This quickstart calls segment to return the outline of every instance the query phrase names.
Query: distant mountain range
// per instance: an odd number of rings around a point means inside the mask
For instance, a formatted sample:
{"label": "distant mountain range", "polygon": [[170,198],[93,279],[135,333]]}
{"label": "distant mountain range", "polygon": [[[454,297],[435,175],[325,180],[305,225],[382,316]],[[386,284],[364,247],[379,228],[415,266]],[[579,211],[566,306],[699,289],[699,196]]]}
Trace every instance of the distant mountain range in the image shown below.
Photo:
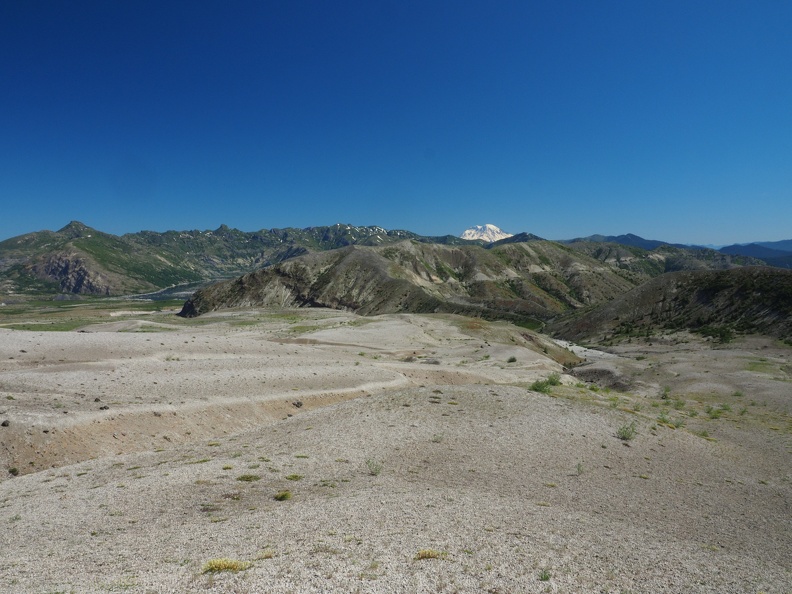
{"label": "distant mountain range", "polygon": [[782,337],[787,331],[789,272],[767,264],[792,260],[791,241],[749,244],[716,250],[643,239],[635,235],[597,236],[552,242],[530,233],[504,234],[493,225],[480,227],[474,240],[451,236],[427,237],[407,231],[339,224],[323,227],[272,229],[246,233],[223,225],[212,231],[141,232],[115,237],[74,221],[58,230],[31,233],[0,242],[0,298],[5,302],[32,296],[74,295],[191,294],[180,314],[194,316],[224,308],[244,306],[320,306],[346,309],[366,315],[397,312],[447,312],[512,321],[535,329],[547,325],[560,336],[596,336],[603,328],[615,332],[679,323],[687,327],[712,325],[748,331],[752,328]]}
{"label": "distant mountain range", "polygon": [[425,237],[406,231],[388,231],[380,227],[360,227],[340,224],[324,227],[273,229],[245,233],[223,225],[212,231],[169,231],[162,233],[147,231],[117,236],[101,232],[75,220],[59,230],[29,233],[0,242],[0,295],[18,293],[50,294],[55,293],[118,295],[159,291],[171,287],[197,285],[232,277],[310,252],[328,250],[350,245],[379,245],[407,239],[443,244],[463,244],[467,242],[453,236]]}

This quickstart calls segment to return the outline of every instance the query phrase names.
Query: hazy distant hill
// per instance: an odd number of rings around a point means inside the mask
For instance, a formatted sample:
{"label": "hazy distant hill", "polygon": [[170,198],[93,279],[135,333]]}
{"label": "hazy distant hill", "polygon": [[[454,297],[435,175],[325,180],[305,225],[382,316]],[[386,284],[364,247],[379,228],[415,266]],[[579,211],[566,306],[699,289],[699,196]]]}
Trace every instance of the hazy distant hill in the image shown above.
{"label": "hazy distant hill", "polygon": [[638,247],[647,250],[651,250],[664,245],[672,245],[667,242],[656,240],[648,240],[633,234],[626,234],[624,235],[614,236],[594,235],[582,238],[577,238],[565,241],[565,243],[582,242],[609,243],[615,243],[634,247]]}
{"label": "hazy distant hill", "polygon": [[725,270],[704,270],[676,272],[662,275],[600,306],[554,322],[549,329],[554,335],[576,341],[586,340],[599,341],[614,337],[642,336],[659,329],[674,329],[685,328],[699,331],[722,339],[734,331],[766,334],[786,339],[792,338],[792,271],[768,267],[744,267]]}
{"label": "hazy distant hill", "polygon": [[772,266],[787,268],[792,268],[792,240],[772,242],[761,242],[744,245],[737,244],[723,247],[718,250],[724,253],[734,255],[742,255],[757,258]]}

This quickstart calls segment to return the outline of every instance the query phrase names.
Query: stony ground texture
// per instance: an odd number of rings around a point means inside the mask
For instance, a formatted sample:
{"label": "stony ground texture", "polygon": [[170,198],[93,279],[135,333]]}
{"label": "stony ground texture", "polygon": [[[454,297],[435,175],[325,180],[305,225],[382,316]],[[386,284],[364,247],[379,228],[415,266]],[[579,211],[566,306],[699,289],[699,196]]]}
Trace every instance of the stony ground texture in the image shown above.
{"label": "stony ground texture", "polygon": [[[533,382],[564,370],[513,327],[441,316],[384,316],[365,320],[336,312],[235,312],[189,322],[162,316],[123,316],[73,332],[0,331],[0,419],[10,422],[0,429],[0,592],[637,592],[792,593],[792,390],[789,348],[758,337],[719,347],[684,334],[611,348],[611,353],[580,349],[587,362],[545,393],[530,389]],[[240,571],[204,571],[217,558],[239,562]]]}

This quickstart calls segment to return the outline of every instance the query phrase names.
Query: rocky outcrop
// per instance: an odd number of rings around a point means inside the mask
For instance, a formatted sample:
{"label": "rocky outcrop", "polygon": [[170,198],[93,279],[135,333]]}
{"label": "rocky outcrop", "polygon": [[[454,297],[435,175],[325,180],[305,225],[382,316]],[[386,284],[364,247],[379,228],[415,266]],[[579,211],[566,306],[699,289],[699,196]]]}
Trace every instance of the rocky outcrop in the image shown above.
{"label": "rocky outcrop", "polygon": [[47,258],[42,262],[31,267],[31,272],[38,277],[45,280],[51,280],[57,282],[62,292],[79,294],[110,295],[110,283],[102,274],[91,269],[86,259],[73,254],[56,254]]}

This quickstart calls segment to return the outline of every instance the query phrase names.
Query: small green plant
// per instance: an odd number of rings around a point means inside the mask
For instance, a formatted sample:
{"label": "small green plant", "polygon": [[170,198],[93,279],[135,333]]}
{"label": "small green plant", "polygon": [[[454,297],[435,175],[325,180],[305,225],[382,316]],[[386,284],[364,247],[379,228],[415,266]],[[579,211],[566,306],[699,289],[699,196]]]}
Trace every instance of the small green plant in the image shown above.
{"label": "small green plant", "polygon": [[443,440],[443,435],[441,434],[435,434],[431,439],[432,442],[435,443],[441,443]]}
{"label": "small green plant", "polygon": [[10,467],[8,471],[12,476],[18,476],[19,472],[18,468],[14,467]]}
{"label": "small green plant", "polygon": [[539,573],[539,580],[545,582],[550,580],[551,578],[551,573],[546,569],[542,569]]}
{"label": "small green plant", "polygon": [[576,466],[576,472],[578,476],[582,475],[584,472],[584,466],[582,462],[578,462]]}
{"label": "small green plant", "polygon": [[367,459],[366,464],[369,474],[373,476],[377,476],[382,472],[383,466],[382,462],[374,459]]}
{"label": "small green plant", "polygon": [[244,482],[252,482],[257,481],[261,479],[261,476],[253,474],[243,474],[245,475],[240,475],[236,480]]}
{"label": "small green plant", "polygon": [[722,409],[717,409],[711,406],[707,406],[705,410],[710,419],[717,419],[721,417],[723,413]]}
{"label": "small green plant", "polygon": [[623,441],[630,441],[636,436],[637,432],[635,420],[629,424],[623,425],[617,429],[616,434],[617,438]]}
{"label": "small green plant", "polygon": [[290,491],[289,490],[285,490],[279,492],[272,497],[277,501],[285,501],[291,499],[292,495]]}
{"label": "small green plant", "polygon": [[304,475],[295,474],[291,474],[284,477],[288,480],[293,481],[298,481],[302,479]]}
{"label": "small green plant", "polygon": [[423,549],[418,551],[415,557],[415,560],[440,559],[444,559],[447,555],[446,553],[442,552],[432,549]]}
{"label": "small green plant", "polygon": [[515,356],[512,356],[508,358],[507,363],[515,363],[517,360]]}
{"label": "small green plant", "polygon": [[668,399],[670,397],[670,393],[671,389],[670,386],[664,386],[660,395],[660,398],[664,400]]}
{"label": "small green plant", "polygon": [[236,572],[248,569],[251,565],[251,563],[227,558],[218,558],[207,561],[202,568],[202,573],[216,573],[226,571],[231,571]]}
{"label": "small green plant", "polygon": [[560,374],[554,373],[547,378],[543,380],[538,380],[532,383],[529,388],[530,390],[542,393],[550,393],[551,387],[560,385]]}

